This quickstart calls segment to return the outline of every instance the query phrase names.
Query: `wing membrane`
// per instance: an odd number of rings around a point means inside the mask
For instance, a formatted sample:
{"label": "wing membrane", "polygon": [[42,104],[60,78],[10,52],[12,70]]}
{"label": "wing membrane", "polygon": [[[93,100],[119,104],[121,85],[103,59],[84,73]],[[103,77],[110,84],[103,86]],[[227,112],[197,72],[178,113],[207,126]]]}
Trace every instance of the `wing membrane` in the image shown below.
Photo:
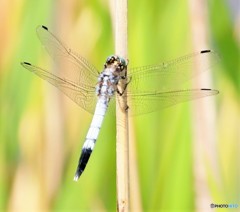
{"label": "wing membrane", "polygon": [[93,113],[95,108],[97,98],[95,92],[95,87],[93,87],[86,85],[76,84],[73,82],[66,79],[61,78],[57,76],[52,73],[45,70],[39,67],[29,64],[31,63],[24,62],[20,64],[25,68],[31,72],[32,72],[41,78],[47,81],[56,87],[81,107],[87,111],[91,113]]}
{"label": "wing membrane", "polygon": [[56,64],[60,66],[61,70],[57,75],[61,77],[69,80],[76,83],[77,84],[85,84],[87,85],[97,81],[98,74],[98,70],[93,66],[84,58],[80,56],[75,53],[58,39],[54,34],[49,31],[47,27],[43,26],[38,26],[36,30],[39,39],[42,44],[51,57],[55,60]]}
{"label": "wing membrane", "polygon": [[157,92],[162,92],[183,89],[183,84],[190,79],[199,74],[212,68],[215,64],[219,62],[219,57],[217,53],[213,51],[209,50],[205,50],[200,52],[190,54],[168,62],[156,65],[146,66],[133,68],[128,70],[128,76],[132,78],[131,82],[128,87],[128,91],[132,93]]}
{"label": "wing membrane", "polygon": [[150,93],[132,94],[128,94],[128,101],[127,103],[129,107],[129,112],[130,116],[132,116],[144,114],[152,112],[172,106],[176,104],[201,98],[218,94],[219,93],[217,90],[205,89],[194,89],[190,90],[184,90],[174,91],[164,92]]}
{"label": "wing membrane", "polygon": [[[156,111],[179,103],[217,94],[218,90],[204,89],[183,90],[183,83],[195,76],[209,69],[219,61],[219,56],[214,52],[210,50],[205,50],[200,52],[187,55],[171,61],[162,64],[133,68],[128,70],[128,76],[132,79],[127,88],[128,105],[130,109],[130,115],[138,115]],[[75,53],[64,44],[44,26],[39,26],[37,29],[37,34],[39,39],[51,57],[57,61],[57,65],[61,71],[55,72],[50,72],[26,62],[22,62],[22,66],[50,83],[59,89],[71,99],[88,112],[93,113],[96,105],[97,97],[95,93],[95,86],[97,82],[99,71],[82,57]],[[115,101],[114,97],[110,105],[114,105]],[[197,65],[196,71],[193,71]]]}

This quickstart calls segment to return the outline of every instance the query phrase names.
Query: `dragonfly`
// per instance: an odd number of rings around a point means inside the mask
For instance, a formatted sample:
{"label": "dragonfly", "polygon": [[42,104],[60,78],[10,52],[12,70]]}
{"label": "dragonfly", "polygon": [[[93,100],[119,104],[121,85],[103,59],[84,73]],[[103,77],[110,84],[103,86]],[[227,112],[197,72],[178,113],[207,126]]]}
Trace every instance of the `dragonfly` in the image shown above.
{"label": "dragonfly", "polygon": [[[49,71],[34,65],[28,62],[22,62],[21,65],[26,69],[52,84],[85,110],[93,114],[93,117],[83,145],[74,178],[76,182],[83,172],[88,162],[95,145],[97,139],[106,113],[109,106],[112,102],[116,102],[116,96],[125,96],[127,99],[127,106],[122,110],[128,110],[130,116],[134,116],[152,112],[184,102],[218,94],[220,91],[207,88],[183,89],[183,85],[192,78],[201,73],[211,68],[219,59],[218,54],[211,50],[204,50],[183,56],[165,63],[138,67],[128,68],[128,60],[116,55],[108,56],[101,72],[84,58],[73,51],[64,44],[45,26],[38,26],[36,30],[38,38],[49,54],[56,62],[57,67],[62,71]],[[195,72],[196,64],[201,64]],[[119,86],[122,82],[124,86]]]}

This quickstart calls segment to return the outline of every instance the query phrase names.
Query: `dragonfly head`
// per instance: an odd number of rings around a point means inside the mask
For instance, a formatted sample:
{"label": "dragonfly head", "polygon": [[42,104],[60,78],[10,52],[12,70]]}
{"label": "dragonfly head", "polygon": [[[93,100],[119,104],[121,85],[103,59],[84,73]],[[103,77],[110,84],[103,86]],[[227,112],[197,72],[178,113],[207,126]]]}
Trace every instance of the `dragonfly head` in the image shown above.
{"label": "dragonfly head", "polygon": [[122,72],[127,66],[127,64],[126,60],[116,55],[112,55],[108,57],[105,64],[104,65],[105,70],[107,68],[112,68],[118,72]]}

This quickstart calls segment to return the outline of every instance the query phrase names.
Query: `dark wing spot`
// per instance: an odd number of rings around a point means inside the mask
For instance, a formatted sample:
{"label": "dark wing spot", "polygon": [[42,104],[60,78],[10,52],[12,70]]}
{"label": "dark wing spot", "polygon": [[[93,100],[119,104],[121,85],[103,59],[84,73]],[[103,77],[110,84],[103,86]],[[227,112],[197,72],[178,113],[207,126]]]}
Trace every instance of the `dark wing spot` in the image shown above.
{"label": "dark wing spot", "polygon": [[203,54],[204,53],[208,53],[212,51],[210,50],[203,50],[199,53]]}
{"label": "dark wing spot", "polygon": [[203,90],[210,90],[212,89],[205,88],[200,89]]}
{"label": "dark wing spot", "polygon": [[25,65],[23,64],[27,65],[31,65],[31,64],[27,62],[23,62],[20,64]]}
{"label": "dark wing spot", "polygon": [[46,26],[42,25],[42,28],[48,31],[48,28]]}

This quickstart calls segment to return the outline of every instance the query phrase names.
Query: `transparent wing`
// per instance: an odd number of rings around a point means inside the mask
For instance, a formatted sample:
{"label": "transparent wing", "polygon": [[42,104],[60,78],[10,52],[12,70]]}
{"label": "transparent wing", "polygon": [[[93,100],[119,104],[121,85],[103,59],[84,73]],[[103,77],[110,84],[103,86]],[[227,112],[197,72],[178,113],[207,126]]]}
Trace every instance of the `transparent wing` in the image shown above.
{"label": "transparent wing", "polygon": [[183,90],[164,92],[150,93],[128,94],[128,101],[127,103],[129,107],[129,114],[130,116],[134,116],[152,112],[168,107],[172,106],[179,103],[201,98],[209,96],[218,94],[219,93],[217,90],[205,89],[194,89],[192,90]]}
{"label": "transparent wing", "polygon": [[57,70],[62,70],[55,74],[63,79],[66,79],[78,85],[89,85],[93,86],[94,82],[96,84],[99,73],[97,69],[93,66],[85,59],[79,55],[78,55],[60,41],[54,34],[49,31],[47,27],[43,26],[38,26],[36,30],[39,39],[42,44],[51,57],[53,58],[58,66]]}
{"label": "transparent wing", "polygon": [[219,57],[217,53],[213,51],[209,50],[205,50],[200,52],[190,54],[168,62],[160,64],[133,68],[134,69],[128,69],[128,76],[131,77],[131,81],[128,86],[128,91],[131,93],[143,93],[147,92],[150,93],[169,91],[176,90],[183,90],[183,83],[184,83],[193,77],[209,69],[217,63],[219,62]]}
{"label": "transparent wing", "polygon": [[168,62],[156,65],[139,67],[128,70],[128,76],[131,80],[127,87],[127,92],[129,111],[129,115],[137,115],[152,112],[183,102],[217,94],[218,90],[204,89],[192,89],[184,90],[184,83],[190,79],[203,72],[210,69],[214,65],[219,62],[219,57],[216,52],[209,50],[205,50],[200,52],[190,54]]}
{"label": "transparent wing", "polygon": [[91,113],[93,113],[96,105],[97,97],[95,93],[95,87],[93,86],[80,83],[76,84],[76,83],[67,79],[61,78],[55,75],[54,74],[43,69],[26,62],[21,63],[21,65],[28,70],[32,72],[41,78],[47,81],[56,87],[81,107],[87,111]]}

